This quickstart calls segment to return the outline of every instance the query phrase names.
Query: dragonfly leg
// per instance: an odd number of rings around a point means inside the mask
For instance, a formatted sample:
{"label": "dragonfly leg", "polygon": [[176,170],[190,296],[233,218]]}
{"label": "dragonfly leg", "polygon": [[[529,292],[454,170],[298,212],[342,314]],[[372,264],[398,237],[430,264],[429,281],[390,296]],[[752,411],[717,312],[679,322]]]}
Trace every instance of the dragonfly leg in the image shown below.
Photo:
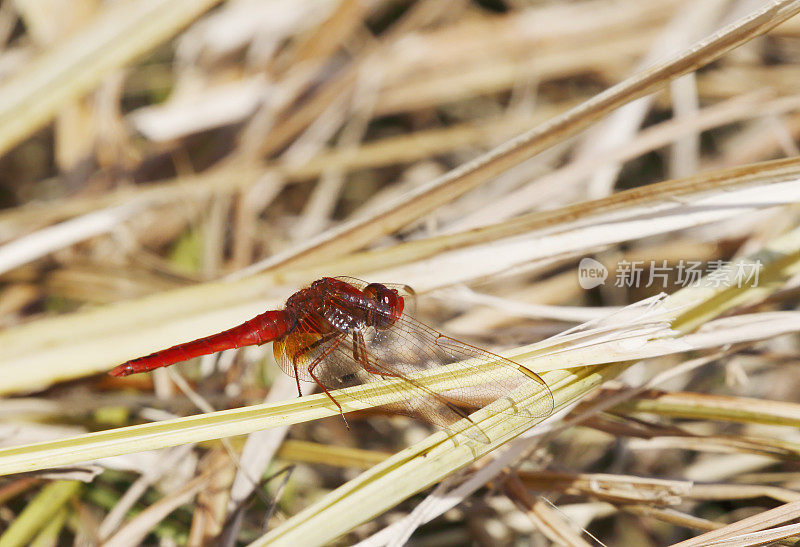
{"label": "dragonfly leg", "polygon": [[295,351],[297,355],[303,355],[307,353],[321,344],[325,343],[335,337],[340,335],[336,332],[335,332],[324,335],[312,342],[302,347],[296,349]]}
{"label": "dragonfly leg", "polygon": [[328,355],[340,345],[342,339],[340,338],[328,348],[309,365],[307,370],[310,376],[338,408],[347,428],[350,429],[342,408],[338,401],[332,396],[324,384],[316,376],[313,371],[323,360]]}
{"label": "dragonfly leg", "polygon": [[[363,367],[366,372],[379,375],[384,378],[388,377],[393,378],[404,378],[411,381],[402,374],[388,369],[377,363],[377,366],[371,364],[365,341],[362,333],[356,331],[353,335],[353,358]],[[468,413],[463,410],[445,397],[437,393],[426,388],[422,385],[412,381],[411,383],[424,392],[433,401],[452,412],[458,418],[465,419],[474,424],[475,422],[470,418]]]}
{"label": "dragonfly leg", "polygon": [[295,376],[298,392],[298,396],[302,398],[302,393],[299,380],[298,368],[296,362],[293,362]]}
{"label": "dragonfly leg", "polygon": [[387,370],[380,370],[370,365],[370,361],[363,336],[360,332],[355,332],[353,336],[354,340],[353,347],[353,357],[356,362],[360,363],[366,372],[373,374],[377,374],[384,378],[389,377],[400,377],[400,375]]}
{"label": "dragonfly leg", "polygon": [[302,397],[302,393],[299,380],[298,367],[296,362],[297,356],[304,355],[319,345],[326,342],[336,335],[336,333],[331,333],[321,337],[313,342],[303,347],[299,348],[295,351],[295,355],[292,360],[292,364],[294,368],[294,375],[296,380],[298,392],[298,396]]}

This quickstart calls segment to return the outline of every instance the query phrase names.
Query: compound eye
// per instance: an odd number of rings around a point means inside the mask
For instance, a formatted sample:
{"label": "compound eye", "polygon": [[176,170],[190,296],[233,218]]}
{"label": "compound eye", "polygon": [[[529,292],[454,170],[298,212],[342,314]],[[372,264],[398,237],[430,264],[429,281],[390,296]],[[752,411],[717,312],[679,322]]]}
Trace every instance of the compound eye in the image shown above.
{"label": "compound eye", "polygon": [[389,307],[393,304],[392,292],[383,285],[376,283],[372,283],[363,290],[364,294],[379,304],[382,309]]}
{"label": "compound eye", "polygon": [[381,319],[377,322],[384,327],[389,326],[395,322],[401,315],[404,307],[404,301],[399,295],[396,290],[390,289],[379,283],[371,283],[363,291],[365,295],[371,298],[379,304]]}

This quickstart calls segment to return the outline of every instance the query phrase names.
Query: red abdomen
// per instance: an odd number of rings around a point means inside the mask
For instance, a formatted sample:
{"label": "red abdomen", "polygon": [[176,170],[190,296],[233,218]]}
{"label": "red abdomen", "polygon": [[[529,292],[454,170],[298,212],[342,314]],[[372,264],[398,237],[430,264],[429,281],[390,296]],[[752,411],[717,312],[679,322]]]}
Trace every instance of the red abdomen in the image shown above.
{"label": "red abdomen", "polygon": [[131,360],[115,368],[109,373],[113,376],[125,376],[136,373],[148,371],[200,356],[214,353],[228,349],[260,344],[272,341],[283,336],[294,327],[294,319],[284,310],[272,310],[259,315],[242,324],[222,332],[206,337],[171,347],[146,356]]}

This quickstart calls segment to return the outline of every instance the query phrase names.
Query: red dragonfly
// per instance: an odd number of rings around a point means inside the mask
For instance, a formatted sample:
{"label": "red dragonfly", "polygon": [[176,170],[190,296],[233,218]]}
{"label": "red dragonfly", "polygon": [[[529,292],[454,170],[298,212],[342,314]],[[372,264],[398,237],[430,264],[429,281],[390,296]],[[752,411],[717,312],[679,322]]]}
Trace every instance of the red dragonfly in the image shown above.
{"label": "red dragonfly", "polygon": [[[513,408],[508,411],[542,419],[553,411],[553,396],[541,377],[518,363],[444,335],[412,317],[408,311],[414,305],[414,292],[408,286],[371,283],[348,277],[324,277],[292,295],[286,302],[284,309],[267,311],[240,325],[213,335],[171,347],[124,363],[110,371],[111,376],[121,376],[148,371],[200,356],[232,348],[272,342],[275,358],[285,373],[296,379],[298,392],[302,396],[300,381],[314,382],[343,411],[330,391],[385,379],[401,379],[406,389],[410,388],[414,395],[398,402],[388,395],[384,407],[391,411],[412,416],[447,429],[458,420],[469,417],[466,409],[473,409],[505,396],[514,388],[525,385],[536,390],[535,403],[524,408]],[[435,367],[444,372],[452,371],[453,386],[462,386],[438,394],[413,378],[414,373]],[[455,374],[454,363],[470,360],[471,377],[478,376],[479,383],[466,383]],[[473,424],[464,433],[483,442],[489,442],[486,434]],[[356,388],[353,395],[358,400],[361,394]]]}

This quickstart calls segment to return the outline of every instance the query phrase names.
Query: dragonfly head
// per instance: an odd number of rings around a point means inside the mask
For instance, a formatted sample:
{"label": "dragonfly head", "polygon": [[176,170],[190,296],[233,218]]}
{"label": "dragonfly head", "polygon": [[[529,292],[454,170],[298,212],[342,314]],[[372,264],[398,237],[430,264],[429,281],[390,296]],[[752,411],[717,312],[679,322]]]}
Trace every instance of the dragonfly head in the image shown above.
{"label": "dragonfly head", "polygon": [[385,312],[380,314],[374,319],[376,328],[385,328],[390,326],[396,322],[401,316],[403,312],[405,302],[396,289],[390,289],[383,285],[378,283],[372,283],[363,288],[363,293],[378,304],[378,308]]}

